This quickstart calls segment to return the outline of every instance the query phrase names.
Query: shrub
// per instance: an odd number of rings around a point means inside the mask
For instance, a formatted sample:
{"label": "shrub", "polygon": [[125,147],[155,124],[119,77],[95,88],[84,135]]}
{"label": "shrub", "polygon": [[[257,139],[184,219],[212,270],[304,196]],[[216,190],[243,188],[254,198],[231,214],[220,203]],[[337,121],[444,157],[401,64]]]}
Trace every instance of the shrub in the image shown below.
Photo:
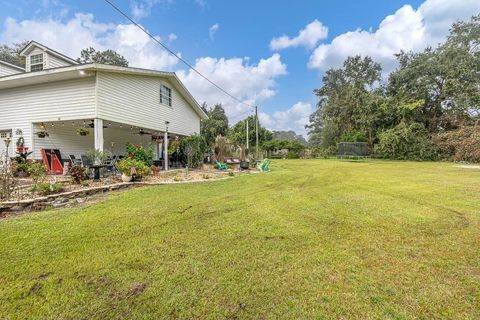
{"label": "shrub", "polygon": [[203,137],[199,135],[193,135],[188,137],[183,138],[180,142],[179,148],[181,157],[187,160],[187,166],[193,168],[202,167],[206,149],[207,151],[207,146]]}
{"label": "shrub", "polygon": [[403,160],[413,160],[417,161],[428,160],[436,160],[438,157],[437,148],[428,138],[424,126],[419,123],[412,123],[408,125],[403,122],[393,128],[384,131],[379,134],[379,142],[375,147],[375,154],[383,158]]}
{"label": "shrub", "polygon": [[16,171],[20,171],[28,173],[29,165],[30,164],[26,161],[22,161],[24,162],[17,162],[16,165]]}
{"label": "shrub", "polygon": [[127,155],[128,155],[132,154],[135,160],[140,161],[147,165],[149,168],[153,163],[153,157],[154,155],[153,146],[149,144],[146,148],[141,145],[136,144],[136,145],[129,143],[128,142],[127,147]]}
{"label": "shrub", "polygon": [[96,149],[89,149],[86,153],[87,158],[93,162],[94,164],[98,162],[100,163],[107,159],[111,157],[111,152],[109,151],[103,151]]}
{"label": "shrub", "polygon": [[436,135],[433,139],[434,143],[438,146],[440,157],[445,160],[452,161],[457,161],[480,162],[480,126],[464,126],[457,130],[447,132]]}
{"label": "shrub", "polygon": [[29,165],[28,172],[33,180],[34,188],[45,179],[45,176],[47,172],[47,169],[45,165],[41,163],[37,162],[33,162]]}
{"label": "shrub", "polygon": [[128,176],[132,175],[131,174],[131,166],[135,167],[136,173],[137,176],[141,177],[146,176],[150,174],[150,167],[143,162],[135,159],[125,158],[124,158],[118,162],[116,166],[119,171],[124,174]]}
{"label": "shrub", "polygon": [[63,191],[63,185],[59,183],[41,183],[32,187],[32,191],[37,192],[42,195],[47,195],[57,193]]}
{"label": "shrub", "polygon": [[86,169],[83,167],[79,165],[73,165],[70,170],[70,174],[72,178],[73,183],[80,184],[82,184],[83,181],[87,179]]}
{"label": "shrub", "polygon": [[328,159],[326,158],[332,157],[336,155],[338,150],[337,146],[331,146],[327,147],[315,148],[312,150],[312,157],[315,158],[323,158]]}

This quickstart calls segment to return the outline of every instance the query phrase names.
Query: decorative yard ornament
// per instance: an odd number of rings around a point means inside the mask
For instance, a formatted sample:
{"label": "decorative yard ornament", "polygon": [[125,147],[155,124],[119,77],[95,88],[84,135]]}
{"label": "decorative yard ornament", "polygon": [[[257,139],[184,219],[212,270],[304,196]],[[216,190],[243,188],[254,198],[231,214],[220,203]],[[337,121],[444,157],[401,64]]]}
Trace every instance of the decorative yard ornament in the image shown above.
{"label": "decorative yard ornament", "polygon": [[21,136],[20,136],[17,141],[16,144],[16,152],[18,155],[17,161],[26,161],[28,156],[33,153],[31,150],[29,153],[28,149],[30,148],[26,147],[25,146],[25,141],[23,137]]}
{"label": "decorative yard ornament", "polygon": [[8,132],[6,136],[3,140],[5,144],[6,148],[5,159],[5,163],[7,166],[8,169],[9,165],[8,167],[9,157],[9,146],[11,142],[11,138],[9,133]]}

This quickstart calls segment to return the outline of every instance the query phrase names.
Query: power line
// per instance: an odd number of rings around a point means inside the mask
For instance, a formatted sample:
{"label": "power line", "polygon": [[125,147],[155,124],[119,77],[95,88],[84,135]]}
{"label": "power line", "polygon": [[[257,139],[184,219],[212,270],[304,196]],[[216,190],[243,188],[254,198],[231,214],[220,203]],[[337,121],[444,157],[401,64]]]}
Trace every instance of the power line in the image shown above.
{"label": "power line", "polygon": [[103,0],[106,2],[119,13],[150,37],[150,38],[161,46],[172,55],[182,62],[187,66],[193,71],[225,94],[236,101],[252,108],[255,108],[255,106],[245,102],[231,94],[220,86],[208,78],[195,68],[189,63],[170,49],[155,37],[139,24],[131,18],[124,12],[113,3],[109,0]]}

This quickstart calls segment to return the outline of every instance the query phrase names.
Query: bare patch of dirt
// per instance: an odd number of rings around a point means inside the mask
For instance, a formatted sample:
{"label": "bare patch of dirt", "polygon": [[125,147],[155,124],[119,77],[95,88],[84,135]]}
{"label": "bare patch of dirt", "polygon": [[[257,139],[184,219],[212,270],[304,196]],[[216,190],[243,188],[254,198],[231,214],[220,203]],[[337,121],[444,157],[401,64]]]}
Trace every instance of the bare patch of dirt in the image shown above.
{"label": "bare patch of dirt", "polygon": [[144,283],[133,283],[129,288],[127,296],[136,296],[140,294],[145,290],[146,286],[146,284]]}

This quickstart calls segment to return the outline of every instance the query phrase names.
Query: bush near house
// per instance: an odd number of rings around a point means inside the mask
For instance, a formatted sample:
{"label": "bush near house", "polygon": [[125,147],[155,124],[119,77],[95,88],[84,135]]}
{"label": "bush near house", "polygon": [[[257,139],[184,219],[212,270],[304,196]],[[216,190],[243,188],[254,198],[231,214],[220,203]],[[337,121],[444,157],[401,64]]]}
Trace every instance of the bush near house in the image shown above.
{"label": "bush near house", "polygon": [[33,188],[37,188],[35,187],[40,183],[42,183],[45,178],[47,171],[47,169],[45,165],[41,163],[37,162],[32,162],[29,167],[28,169],[28,173],[29,173],[32,179],[33,183]]}
{"label": "bush near house", "polygon": [[83,167],[79,165],[74,165],[70,170],[70,174],[72,178],[73,183],[78,184],[82,184],[83,181],[87,179],[86,169]]}
{"label": "bush near house", "polygon": [[148,166],[142,161],[126,157],[121,160],[117,162],[117,168],[121,173],[126,175],[129,176],[131,175],[131,167],[135,167],[136,174],[139,178],[140,177],[146,176],[150,174],[150,167]]}
{"label": "bush near house", "polygon": [[144,147],[143,145],[128,143],[126,147],[127,154],[128,156],[133,155],[133,158],[138,161],[141,161],[149,167],[153,164],[153,158],[154,154],[153,147],[150,143],[147,147]]}
{"label": "bush near house", "polygon": [[189,168],[197,168],[202,166],[207,148],[208,150],[204,137],[197,135],[193,135],[184,138],[180,140],[179,145],[180,157],[187,163]]}
{"label": "bush near house", "polygon": [[39,183],[32,188],[32,191],[36,192],[42,195],[46,195],[58,193],[62,191],[63,191],[63,185],[59,183]]}

